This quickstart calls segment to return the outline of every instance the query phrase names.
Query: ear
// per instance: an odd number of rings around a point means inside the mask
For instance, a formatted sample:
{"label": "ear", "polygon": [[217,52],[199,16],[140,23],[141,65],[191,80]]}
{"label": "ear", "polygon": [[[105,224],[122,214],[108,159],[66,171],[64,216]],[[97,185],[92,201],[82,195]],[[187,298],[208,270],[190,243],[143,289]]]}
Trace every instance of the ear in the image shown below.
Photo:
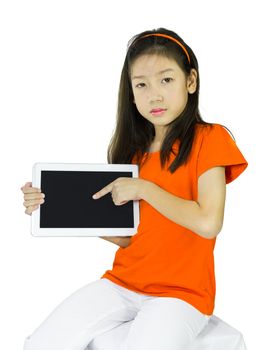
{"label": "ear", "polygon": [[192,67],[190,74],[187,79],[187,88],[189,93],[192,94],[196,91],[197,85],[197,78],[198,74],[196,70],[193,68]]}

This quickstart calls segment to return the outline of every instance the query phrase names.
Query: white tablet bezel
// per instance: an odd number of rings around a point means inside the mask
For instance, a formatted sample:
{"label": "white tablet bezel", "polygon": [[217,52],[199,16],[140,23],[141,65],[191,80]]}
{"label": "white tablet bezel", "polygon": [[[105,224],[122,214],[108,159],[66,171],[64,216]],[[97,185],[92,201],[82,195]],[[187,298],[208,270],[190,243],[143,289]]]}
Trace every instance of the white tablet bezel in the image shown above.
{"label": "white tablet bezel", "polygon": [[[87,236],[91,237],[104,236],[131,236],[136,233],[139,223],[139,200],[134,200],[133,203],[134,227],[130,228],[40,228],[40,207],[31,213],[31,234],[34,236],[48,237],[55,236],[53,237],[59,236],[63,237],[65,236],[74,237]],[[39,188],[41,187],[41,170],[72,171],[116,171],[120,172],[123,171],[127,172],[128,171],[132,172],[132,178],[138,178],[139,173],[138,164],[112,164],[90,163],[48,163],[38,162],[33,165],[32,174],[32,186]]]}

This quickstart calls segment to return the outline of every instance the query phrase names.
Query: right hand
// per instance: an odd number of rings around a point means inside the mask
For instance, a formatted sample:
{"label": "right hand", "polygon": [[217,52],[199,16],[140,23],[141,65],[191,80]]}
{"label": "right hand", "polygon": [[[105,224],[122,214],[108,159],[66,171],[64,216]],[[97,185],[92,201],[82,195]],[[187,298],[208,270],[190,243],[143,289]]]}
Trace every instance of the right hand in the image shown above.
{"label": "right hand", "polygon": [[40,205],[44,203],[44,197],[45,197],[44,193],[41,193],[41,189],[33,187],[32,186],[32,182],[28,182],[23,186],[22,185],[21,190],[24,194],[24,200],[25,200],[23,204],[26,208],[25,213],[29,215],[35,210],[39,208],[39,204]]}

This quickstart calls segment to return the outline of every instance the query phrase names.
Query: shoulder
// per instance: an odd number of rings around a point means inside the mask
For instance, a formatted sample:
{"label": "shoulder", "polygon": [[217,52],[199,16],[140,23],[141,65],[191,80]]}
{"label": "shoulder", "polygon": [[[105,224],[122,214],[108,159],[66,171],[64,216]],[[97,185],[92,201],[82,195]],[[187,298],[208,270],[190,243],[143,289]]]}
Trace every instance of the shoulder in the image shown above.
{"label": "shoulder", "polygon": [[220,124],[215,124],[215,123],[211,126],[201,126],[199,129],[199,142],[195,143],[199,145],[196,147],[197,161],[197,170],[198,176],[211,167],[226,166],[226,184],[232,181],[247,167],[247,162],[244,157],[237,145],[235,140],[228,128]]}
{"label": "shoulder", "polygon": [[213,123],[205,124],[197,123],[195,126],[196,133],[205,134],[217,132],[220,132],[222,130],[226,130],[226,127],[218,123]]}
{"label": "shoulder", "polygon": [[227,127],[218,123],[202,124],[197,123],[199,124],[196,124],[196,139],[201,143],[210,140],[210,142],[217,142],[222,139],[227,139],[234,142],[234,140],[230,131]]}

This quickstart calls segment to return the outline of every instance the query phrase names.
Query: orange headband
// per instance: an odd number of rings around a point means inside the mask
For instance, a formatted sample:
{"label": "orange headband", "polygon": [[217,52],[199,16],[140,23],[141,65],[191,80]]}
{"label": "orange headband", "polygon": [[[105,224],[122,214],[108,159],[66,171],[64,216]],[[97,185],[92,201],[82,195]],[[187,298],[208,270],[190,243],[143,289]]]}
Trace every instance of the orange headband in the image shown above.
{"label": "orange headband", "polygon": [[190,65],[190,57],[186,49],[183,45],[182,43],[181,43],[176,39],[168,35],[159,33],[150,33],[152,34],[148,34],[138,39],[144,38],[150,36],[157,36],[164,37],[173,41],[177,43],[184,51],[187,56],[189,63]]}

